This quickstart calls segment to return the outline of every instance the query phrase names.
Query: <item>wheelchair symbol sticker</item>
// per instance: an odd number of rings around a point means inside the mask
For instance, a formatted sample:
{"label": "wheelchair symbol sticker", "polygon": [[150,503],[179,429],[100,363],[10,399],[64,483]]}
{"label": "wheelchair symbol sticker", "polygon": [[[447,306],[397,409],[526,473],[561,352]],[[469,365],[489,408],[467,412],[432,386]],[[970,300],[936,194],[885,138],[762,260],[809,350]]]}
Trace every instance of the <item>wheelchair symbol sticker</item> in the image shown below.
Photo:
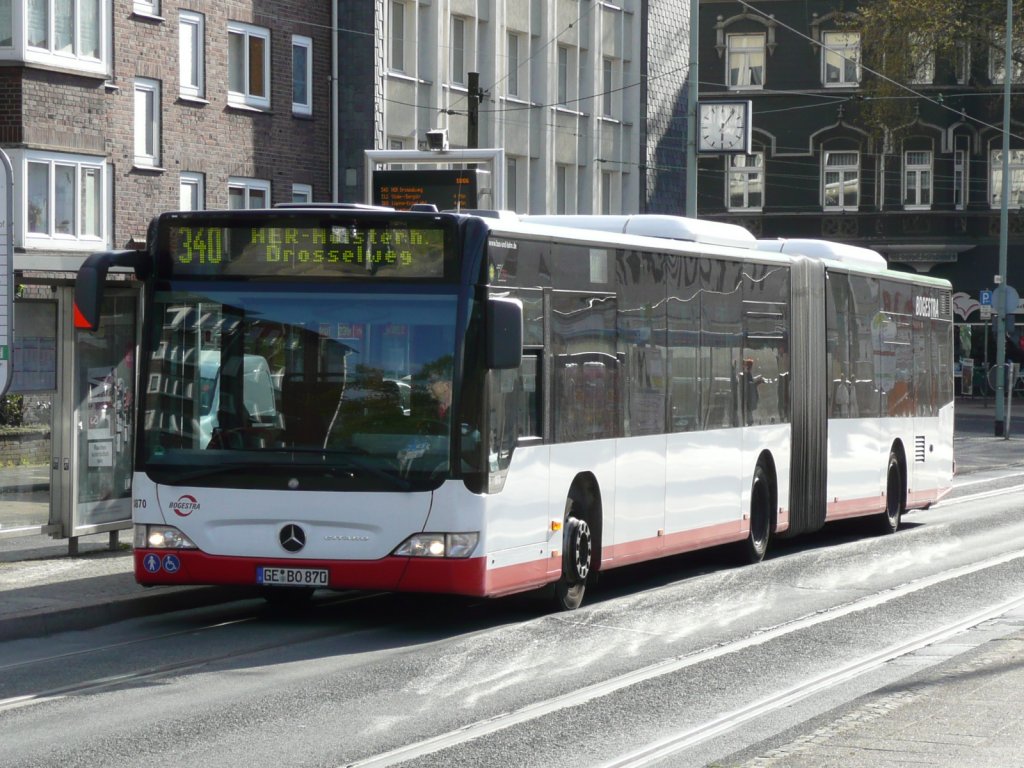
{"label": "wheelchair symbol sticker", "polygon": [[162,564],[164,570],[170,574],[174,574],[180,570],[180,562],[177,556],[169,554],[163,557]]}
{"label": "wheelchair symbol sticker", "polygon": [[143,566],[146,572],[153,574],[159,572],[161,567],[160,560],[158,556],[152,553],[145,556],[143,563]]}

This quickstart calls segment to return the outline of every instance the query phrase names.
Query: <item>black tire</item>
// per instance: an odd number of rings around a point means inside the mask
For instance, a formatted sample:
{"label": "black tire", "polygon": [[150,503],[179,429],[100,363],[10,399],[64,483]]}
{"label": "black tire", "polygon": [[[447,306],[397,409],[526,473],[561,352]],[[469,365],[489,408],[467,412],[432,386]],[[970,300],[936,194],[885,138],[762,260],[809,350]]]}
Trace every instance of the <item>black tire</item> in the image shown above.
{"label": "black tire", "polygon": [[768,474],[760,464],[755,469],[751,487],[750,510],[750,528],[747,539],[743,543],[744,558],[750,563],[762,562],[767,551],[771,534],[772,520],[772,491],[771,484]]}
{"label": "black tire", "polygon": [[591,570],[593,551],[592,531],[585,517],[586,511],[579,500],[572,496],[567,500],[563,531],[562,570],[560,578],[554,585],[554,600],[556,609],[562,611],[576,610],[582,602]]}
{"label": "black tire", "polygon": [[898,530],[905,507],[903,473],[900,462],[895,453],[890,453],[887,471],[886,498],[886,509],[881,515],[877,516],[877,531],[883,535],[894,533]]}

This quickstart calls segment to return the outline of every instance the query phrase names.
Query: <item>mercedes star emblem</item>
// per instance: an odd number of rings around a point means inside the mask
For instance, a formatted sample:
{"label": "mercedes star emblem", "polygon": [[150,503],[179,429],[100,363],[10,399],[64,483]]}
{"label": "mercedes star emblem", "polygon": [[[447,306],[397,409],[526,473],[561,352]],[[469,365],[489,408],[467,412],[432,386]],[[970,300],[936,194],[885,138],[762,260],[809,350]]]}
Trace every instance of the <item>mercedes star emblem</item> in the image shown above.
{"label": "mercedes star emblem", "polygon": [[297,525],[293,524],[288,524],[281,529],[279,535],[279,540],[283,548],[290,553],[294,553],[299,551],[304,547],[306,539],[303,529]]}

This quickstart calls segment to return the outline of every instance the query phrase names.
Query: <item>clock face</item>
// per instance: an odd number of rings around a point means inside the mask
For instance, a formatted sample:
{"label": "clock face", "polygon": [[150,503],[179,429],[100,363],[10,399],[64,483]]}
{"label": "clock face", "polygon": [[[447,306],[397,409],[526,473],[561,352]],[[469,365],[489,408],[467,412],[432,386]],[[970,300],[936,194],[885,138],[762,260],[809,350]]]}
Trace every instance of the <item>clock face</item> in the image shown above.
{"label": "clock face", "polygon": [[712,102],[699,104],[698,150],[708,152],[747,152],[747,145],[748,102]]}

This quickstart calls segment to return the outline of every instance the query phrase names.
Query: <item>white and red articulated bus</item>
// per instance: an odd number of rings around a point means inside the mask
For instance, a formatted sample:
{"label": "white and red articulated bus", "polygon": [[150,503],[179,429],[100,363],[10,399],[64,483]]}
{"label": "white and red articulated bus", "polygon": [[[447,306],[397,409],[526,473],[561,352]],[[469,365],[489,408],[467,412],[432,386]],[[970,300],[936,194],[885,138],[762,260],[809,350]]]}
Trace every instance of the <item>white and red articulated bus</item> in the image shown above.
{"label": "white and red articulated bus", "polygon": [[748,560],[761,560],[772,537],[814,532],[835,518],[871,517],[881,531],[895,531],[905,510],[928,507],[950,489],[953,473],[953,346],[950,286],[946,281],[890,270],[881,255],[848,245],[808,240],[759,241],[741,227],[667,216],[526,216],[313,205],[259,210],[169,212],[153,220],[145,252],[109,251],[88,258],[75,285],[78,325],[95,330],[101,313],[106,272],[113,266],[133,267],[143,286],[133,490],[136,579],[143,584],[261,585],[269,599],[296,600],[318,588],[432,592],[491,597],[545,589],[559,608],[576,608],[596,571],[731,542]]}

